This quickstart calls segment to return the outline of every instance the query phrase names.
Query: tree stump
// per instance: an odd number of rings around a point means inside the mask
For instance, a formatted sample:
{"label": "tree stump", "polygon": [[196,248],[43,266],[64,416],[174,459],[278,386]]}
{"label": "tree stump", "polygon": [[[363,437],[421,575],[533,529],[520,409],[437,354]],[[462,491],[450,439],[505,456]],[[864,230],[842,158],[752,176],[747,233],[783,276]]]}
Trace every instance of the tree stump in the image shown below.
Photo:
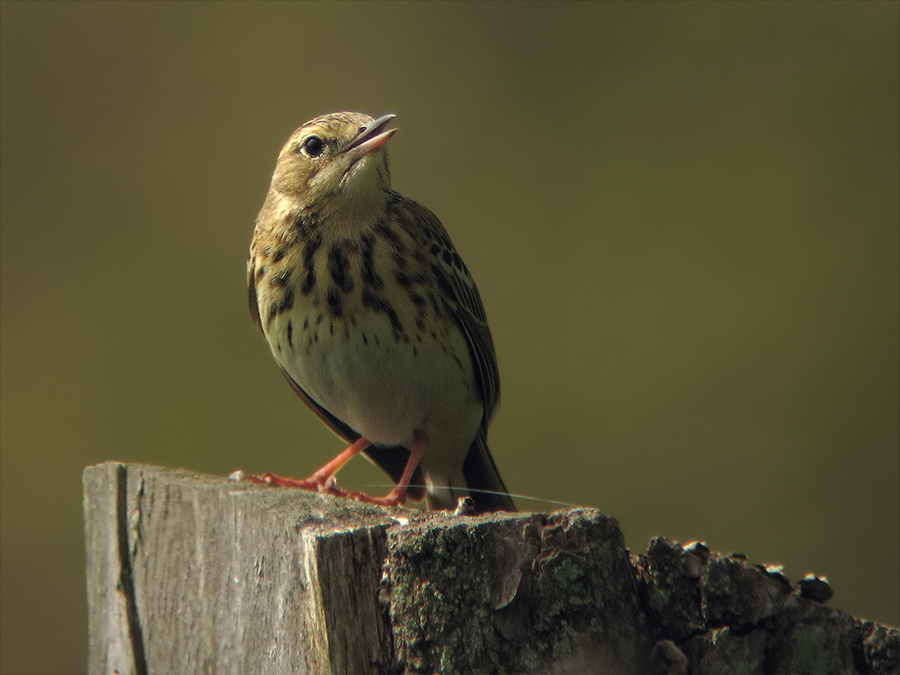
{"label": "tree stump", "polygon": [[714,554],[700,543],[687,548],[656,538],[645,555],[630,556],[616,521],[593,509],[473,516],[383,508],[336,497],[248,484],[179,470],[111,462],[87,468],[84,475],[89,623],[89,671],[93,673],[190,673],[673,672],[897,672],[900,668],[900,636],[896,629],[858,620],[821,603],[831,592],[821,580],[794,587],[778,572],[748,564],[742,556]]}

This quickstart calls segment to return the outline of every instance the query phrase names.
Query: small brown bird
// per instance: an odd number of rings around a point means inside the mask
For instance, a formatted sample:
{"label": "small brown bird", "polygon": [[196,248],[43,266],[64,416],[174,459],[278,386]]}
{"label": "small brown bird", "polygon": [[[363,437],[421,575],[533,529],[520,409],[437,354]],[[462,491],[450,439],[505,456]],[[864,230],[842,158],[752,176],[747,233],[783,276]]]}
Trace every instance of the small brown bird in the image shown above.
{"label": "small brown bird", "polygon": [[[426,497],[431,508],[454,508],[458,497],[470,494],[478,511],[516,510],[486,445],[487,428],[499,404],[499,375],[493,343],[478,290],[440,221],[426,208],[392,190],[385,144],[396,130],[385,128],[395,115],[372,118],[361,113],[345,112],[318,116],[295,131],[279,154],[269,192],[257,219],[248,262],[249,299],[252,315],[267,339],[273,355],[297,394],[337,434],[352,445],[308,479],[301,481],[265,474],[250,479],[352,496],[375,503],[395,505]],[[384,499],[335,489],[333,473],[360,451],[388,473],[397,485]]]}

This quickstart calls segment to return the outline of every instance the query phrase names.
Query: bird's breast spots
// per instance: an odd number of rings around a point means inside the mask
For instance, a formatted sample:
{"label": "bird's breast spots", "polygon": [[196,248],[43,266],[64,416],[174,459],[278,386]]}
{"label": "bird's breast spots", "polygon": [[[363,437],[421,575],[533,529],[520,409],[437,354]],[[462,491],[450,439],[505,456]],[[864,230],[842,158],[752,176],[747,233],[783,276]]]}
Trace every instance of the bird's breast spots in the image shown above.
{"label": "bird's breast spots", "polygon": [[429,304],[435,317],[440,318],[442,315],[442,309],[441,305],[438,301],[437,295],[434,292],[430,291],[428,293],[428,298]]}
{"label": "bird's breast spots", "polygon": [[314,269],[304,270],[300,285],[300,292],[304,295],[309,295],[316,286],[316,277]]}
{"label": "bird's breast spots", "polygon": [[326,299],[330,313],[336,318],[340,318],[343,313],[343,301],[341,292],[336,288],[332,286],[328,290],[326,294]]}
{"label": "bird's breast spots", "polygon": [[278,274],[272,276],[269,281],[270,285],[274,288],[282,288],[286,287],[291,278],[292,274],[292,270],[285,270]]}
{"label": "bird's breast spots", "polygon": [[272,321],[281,314],[293,308],[295,300],[294,288],[286,286],[280,300],[276,297],[269,306],[267,317],[267,325],[271,325]]}
{"label": "bird's breast spots", "polygon": [[364,283],[370,286],[375,290],[379,290],[383,285],[383,279],[377,271],[375,267],[374,258],[374,238],[369,233],[362,238],[361,256],[360,265],[362,278]]}
{"label": "bird's breast spots", "polygon": [[370,288],[366,287],[362,292],[361,298],[363,306],[376,312],[385,314],[389,320],[395,339],[399,341],[405,337],[407,342],[409,337],[405,335],[404,327],[395,309],[386,298],[373,292]]}
{"label": "bird's breast spots", "polygon": [[302,261],[302,274],[300,288],[302,294],[307,295],[312,292],[316,285],[317,277],[315,269],[316,255],[322,244],[321,236],[317,233],[313,233],[304,243]]}
{"label": "bird's breast spots", "polygon": [[338,288],[345,293],[349,293],[353,288],[353,281],[351,273],[349,257],[341,244],[335,244],[329,249],[328,256],[328,264],[327,268],[331,279]]}
{"label": "bird's breast spots", "polygon": [[262,253],[262,257],[274,263],[280,262],[297,243],[296,241],[283,241],[277,247],[272,244],[266,244],[263,248]]}
{"label": "bird's breast spots", "polygon": [[417,319],[417,324],[423,320],[427,306],[426,301],[418,292],[411,290],[407,290],[407,294],[410,301],[414,306]]}

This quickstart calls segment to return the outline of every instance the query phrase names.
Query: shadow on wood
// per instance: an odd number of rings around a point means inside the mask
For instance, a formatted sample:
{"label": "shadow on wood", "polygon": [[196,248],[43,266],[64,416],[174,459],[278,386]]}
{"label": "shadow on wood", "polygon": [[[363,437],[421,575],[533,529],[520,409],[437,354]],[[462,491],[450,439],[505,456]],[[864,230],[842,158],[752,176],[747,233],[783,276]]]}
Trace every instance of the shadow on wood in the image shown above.
{"label": "shadow on wood", "polygon": [[148,466],[107,463],[85,469],[84,480],[91,673],[673,672],[896,672],[900,666],[898,630],[863,621],[821,604],[831,593],[826,584],[812,580],[796,589],[780,573],[747,564],[742,556],[720,556],[698,544],[685,549],[664,539],[654,539],[646,555],[630,556],[615,520],[589,508],[545,514],[496,514],[476,517],[383,508],[322,495],[231,482],[226,479]]}

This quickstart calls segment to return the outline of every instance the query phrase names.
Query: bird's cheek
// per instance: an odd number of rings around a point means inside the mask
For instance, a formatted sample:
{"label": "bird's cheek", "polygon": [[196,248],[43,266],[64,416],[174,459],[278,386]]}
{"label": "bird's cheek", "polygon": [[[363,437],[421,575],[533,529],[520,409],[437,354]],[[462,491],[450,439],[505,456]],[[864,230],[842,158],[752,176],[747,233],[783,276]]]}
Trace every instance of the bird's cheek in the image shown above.
{"label": "bird's cheek", "polygon": [[339,188],[346,178],[348,171],[351,167],[351,162],[346,156],[337,156],[327,164],[320,167],[315,175],[311,176],[309,183],[310,188],[321,194],[325,194]]}
{"label": "bird's cheek", "polygon": [[273,180],[273,187],[280,192],[287,194],[292,194],[302,192],[305,188],[309,179],[309,175],[307,171],[303,171],[300,167],[294,166],[282,166],[277,170]]}

